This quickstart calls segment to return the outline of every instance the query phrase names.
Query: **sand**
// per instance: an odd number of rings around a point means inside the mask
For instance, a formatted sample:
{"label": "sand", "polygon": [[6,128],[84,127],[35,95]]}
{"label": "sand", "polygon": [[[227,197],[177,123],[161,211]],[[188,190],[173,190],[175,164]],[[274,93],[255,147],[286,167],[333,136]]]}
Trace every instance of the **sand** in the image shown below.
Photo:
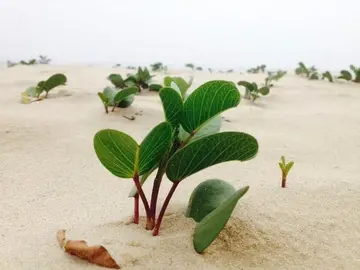
{"label": "sand", "polygon": [[[259,99],[254,105],[244,99],[237,108],[225,112],[222,129],[248,132],[258,139],[260,148],[257,158],[245,163],[233,162],[217,165],[189,177],[178,188],[171,202],[159,236],[154,237],[140,225],[128,224],[133,208],[132,200],[126,196],[133,185],[130,180],[117,179],[102,166],[95,155],[92,143],[94,134],[100,129],[111,128],[122,130],[140,141],[150,129],[164,119],[160,99],[156,93],[145,92],[138,96],[131,107],[106,115],[96,93],[109,84],[105,77],[112,72],[128,73],[120,68],[73,66],[20,66],[0,70],[0,248],[0,269],[103,269],[63,254],[56,241],[57,229],[66,229],[69,238],[86,240],[90,244],[103,244],[124,269],[360,269],[360,139],[360,86],[352,83],[330,83],[322,81],[311,81],[289,74],[276,84],[269,96]],[[183,216],[191,192],[202,180],[219,177],[228,181],[238,188],[249,184],[250,190],[239,202],[229,222],[219,237],[202,256],[193,251],[192,234],[196,223]],[[56,72],[65,72],[69,83],[52,92],[47,100],[26,105],[20,103],[20,92]],[[241,79],[263,82],[265,75],[249,75],[196,72],[193,88],[208,80],[219,79],[237,81]],[[288,188],[280,189],[280,171],[277,163],[282,154],[296,162],[288,177]],[[169,189],[169,181],[165,180],[159,197],[162,202]],[[193,73],[186,71],[169,72],[187,77]],[[137,117],[131,122],[122,115]],[[150,193],[149,182],[145,187],[145,192]],[[160,81],[163,75],[158,74],[156,79]]]}

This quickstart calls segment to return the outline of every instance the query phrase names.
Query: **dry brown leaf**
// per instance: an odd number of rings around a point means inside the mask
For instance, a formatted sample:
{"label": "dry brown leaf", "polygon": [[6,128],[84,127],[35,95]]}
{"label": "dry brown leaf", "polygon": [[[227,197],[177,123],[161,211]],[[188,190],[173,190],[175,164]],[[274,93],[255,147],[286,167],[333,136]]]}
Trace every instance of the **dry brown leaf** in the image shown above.
{"label": "dry brown leaf", "polygon": [[116,269],[120,269],[120,267],[105,248],[100,245],[92,246],[88,246],[86,242],[82,240],[67,240],[65,234],[65,230],[59,230],[57,233],[57,239],[60,246],[68,253],[90,262],[104,267]]}

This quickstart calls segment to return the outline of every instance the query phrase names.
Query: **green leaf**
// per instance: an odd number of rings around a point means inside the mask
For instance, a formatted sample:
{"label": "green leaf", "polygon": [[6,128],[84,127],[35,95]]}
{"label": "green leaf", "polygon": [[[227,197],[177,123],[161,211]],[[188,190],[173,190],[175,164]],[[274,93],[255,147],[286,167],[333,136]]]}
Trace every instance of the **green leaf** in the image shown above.
{"label": "green leaf", "polygon": [[338,77],[338,79],[343,79],[347,81],[348,81],[352,80],[352,76],[350,72],[346,70],[341,70],[341,76]]}
{"label": "green leaf", "polygon": [[120,101],[118,105],[116,106],[122,108],[126,108],[130,106],[134,101],[134,97],[135,97],[133,94],[128,96],[127,97]]}
{"label": "green leaf", "polygon": [[237,84],[240,86],[244,86],[247,90],[251,92],[252,91],[254,90],[254,87],[252,83],[245,81],[239,81]]}
{"label": "green leaf", "polygon": [[149,87],[149,91],[154,91],[159,92],[163,87],[162,85],[158,84],[150,84]]}
{"label": "green leaf", "polygon": [[115,104],[118,104],[123,100],[129,96],[134,94],[138,93],[138,88],[133,86],[134,87],[129,87],[124,89],[117,92],[113,99]]}
{"label": "green leaf", "polygon": [[173,89],[168,87],[163,87],[159,93],[162,103],[166,119],[172,126],[174,128],[179,124],[181,117],[183,109],[183,102],[181,97],[178,92]]}
{"label": "green leaf", "polygon": [[280,163],[278,163],[281,170],[284,171],[285,171],[285,168],[283,164],[279,162]]}
{"label": "green leaf", "polygon": [[132,75],[129,76],[124,80],[124,84],[128,87],[134,86],[137,85],[138,81],[136,77]]}
{"label": "green leaf", "polygon": [[[222,122],[221,115],[217,115],[210,120],[205,123],[199,130],[191,139],[190,141],[193,141],[200,138],[219,132],[221,127]],[[188,133],[180,126],[179,133],[179,137],[180,141],[184,141],[191,135]]]}
{"label": "green leaf", "polygon": [[110,74],[108,77],[108,78],[114,86],[118,88],[122,88],[125,87],[124,81],[121,75],[119,74]]}
{"label": "green leaf", "polygon": [[328,71],[324,72],[322,75],[322,79],[326,78],[330,81],[328,82],[333,82],[333,79],[331,73]]}
{"label": "green leaf", "polygon": [[171,143],[172,137],[172,130],[170,122],[163,122],[156,126],[146,137],[143,141],[140,146],[139,171],[139,175],[142,175],[146,173],[150,170],[155,166],[156,166],[163,156],[169,147]]}
{"label": "green leaf", "polygon": [[286,174],[288,174],[292,167],[293,167],[294,163],[293,161],[292,161],[288,163],[285,168]]}
{"label": "green leaf", "polygon": [[283,156],[282,155],[281,160],[282,163],[285,167],[286,164],[285,157]]}
{"label": "green leaf", "polygon": [[42,87],[46,92],[48,92],[54,88],[61,85],[65,85],[67,81],[66,75],[58,73],[53,75],[45,81],[45,82]]}
{"label": "green leaf", "polygon": [[94,138],[94,148],[98,158],[105,168],[109,170],[113,175],[123,178],[132,178],[136,171],[136,162],[137,164],[139,146],[133,138],[126,134],[122,132],[116,130],[108,129],[97,132]]}
{"label": "green leaf", "polygon": [[242,188],[237,191],[226,200],[222,204],[209,214],[196,226],[194,235],[193,240],[194,247],[196,252],[200,253],[204,251],[216,238],[221,231],[225,226],[229,219],[239,199],[248,191],[249,187],[247,186]]}
{"label": "green leaf", "polygon": [[184,216],[193,218],[197,222],[199,222],[205,217],[219,206],[223,202],[233,194],[236,192],[235,188],[230,184],[225,181],[217,179],[211,179],[205,181],[201,183],[196,187],[192,193],[189,201],[187,210]]}
{"label": "green leaf", "polygon": [[171,82],[173,82],[173,80],[170,76],[166,76],[165,78],[164,76],[164,86],[166,87],[170,87],[171,86]]}
{"label": "green leaf", "polygon": [[266,95],[268,95],[270,91],[269,87],[263,86],[265,87],[260,87],[262,88],[258,89],[258,92],[265,96]]}
{"label": "green leaf", "polygon": [[108,104],[109,106],[113,106],[114,104],[114,98],[117,92],[114,88],[108,87],[106,87],[105,89],[104,87],[103,94],[106,98],[108,100]]}
{"label": "green leaf", "polygon": [[176,152],[169,160],[166,173],[170,181],[174,182],[178,182],[191,175],[204,169],[219,163],[236,160],[241,161],[251,160],[256,154],[258,150],[258,144],[256,139],[250,135],[240,132],[223,132],[221,133],[213,134],[196,140],[190,143]]}
{"label": "green leaf", "polygon": [[[172,78],[173,80],[180,90],[182,97],[184,97],[187,91],[190,87],[191,85],[187,84],[189,83],[187,82],[181,77],[174,77]],[[192,83],[192,80],[191,81]]]}
{"label": "green leaf", "polygon": [[33,86],[32,87],[28,87],[25,91],[28,96],[36,98],[37,96],[38,98],[38,94],[37,87]]}
{"label": "green leaf", "polygon": [[181,120],[181,124],[185,131],[191,134],[197,131],[198,128],[213,117],[228,109],[235,107],[240,103],[240,94],[234,83],[226,81],[211,81],[204,84],[191,93],[189,97],[186,99]]}

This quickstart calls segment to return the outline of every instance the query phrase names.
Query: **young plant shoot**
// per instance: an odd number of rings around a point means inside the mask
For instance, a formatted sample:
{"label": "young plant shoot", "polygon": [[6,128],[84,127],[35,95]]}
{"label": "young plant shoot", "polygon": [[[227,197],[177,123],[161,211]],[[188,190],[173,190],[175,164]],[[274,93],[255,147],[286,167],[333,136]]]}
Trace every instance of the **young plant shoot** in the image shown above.
{"label": "young plant shoot", "polygon": [[238,85],[246,87],[245,88],[245,92],[246,90],[244,97],[246,99],[252,100],[253,102],[260,97],[260,93],[263,96],[265,96],[269,94],[270,90],[269,86],[264,86],[259,88],[257,84],[255,82],[251,83],[246,81],[240,81],[239,80]]}
{"label": "young plant shoot", "polygon": [[351,73],[352,72],[350,72],[346,70],[341,70],[341,75],[337,78],[343,80],[357,82],[355,83],[360,83],[360,67],[358,68],[353,65],[350,65],[350,70],[353,71],[354,75],[354,78]]}
{"label": "young plant shoot", "polygon": [[[63,85],[66,85],[67,79],[65,75],[60,73],[53,75],[46,80],[45,81],[41,81],[36,85],[38,86],[33,86],[26,89],[26,91],[21,94],[22,98],[22,102],[26,104],[29,103],[36,101],[42,100],[47,98],[50,91],[56,87]],[[44,97],[40,95],[45,92],[45,93]]]}
{"label": "young plant shoot", "polygon": [[282,155],[281,160],[279,163],[279,166],[281,170],[282,174],[282,180],[281,187],[284,188],[286,187],[287,176],[294,164],[293,160],[288,163],[286,163],[284,155],[283,157]]}
{"label": "young plant shoot", "polygon": [[[220,80],[207,82],[200,86],[188,96],[186,92],[190,84],[185,81],[186,87],[182,86],[184,80],[169,77],[159,93],[163,108],[166,121],[160,123],[151,130],[141,143],[137,143],[132,137],[121,131],[106,129],[98,131],[94,138],[94,149],[102,165],[114,175],[123,179],[132,179],[134,186],[128,197],[134,197],[134,223],[139,224],[139,200],[141,199],[146,215],[146,230],[153,230],[154,237],[159,234],[162,221],[168,205],[178,186],[190,176],[202,170],[217,164],[230,161],[248,161],[255,157],[258,151],[258,144],[256,139],[249,134],[234,131],[220,132],[221,120],[221,113],[238,105],[240,101],[240,93],[234,83]],[[205,181],[195,189],[190,198],[187,215],[197,221],[193,242],[195,250],[200,253],[210,245],[226,224],[237,202],[247,191],[249,187],[240,188],[238,191],[225,181],[216,179]],[[172,184],[157,216],[158,196],[162,180],[165,175]],[[155,174],[151,196],[147,196],[141,187],[154,171]],[[212,202],[209,209],[207,201]],[[199,200],[200,196],[205,201]],[[167,86],[170,82],[171,87]]]}
{"label": "young plant shoot", "polygon": [[134,97],[138,92],[138,88],[134,86],[132,87],[128,87],[120,90],[115,88],[107,87],[102,91],[104,92],[98,92],[98,96],[99,96],[104,106],[106,114],[107,112],[108,114],[108,107],[111,106],[113,107],[112,111],[113,113],[116,107],[122,108],[126,108],[130,106],[133,102],[134,101]]}
{"label": "young plant shoot", "polygon": [[329,82],[333,83],[333,78],[330,72],[328,71],[327,71],[323,73],[322,76],[322,80],[324,80],[326,78]]}

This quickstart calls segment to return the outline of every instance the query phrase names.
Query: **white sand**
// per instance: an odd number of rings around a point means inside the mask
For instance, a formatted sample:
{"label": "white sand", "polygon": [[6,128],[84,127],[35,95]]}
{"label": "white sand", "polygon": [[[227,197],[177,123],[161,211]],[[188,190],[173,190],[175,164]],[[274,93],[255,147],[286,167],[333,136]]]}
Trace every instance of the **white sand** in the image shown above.
{"label": "white sand", "polygon": [[[92,244],[103,244],[125,269],[360,269],[360,104],[360,85],[349,83],[331,83],[320,81],[312,81],[289,75],[277,83],[269,96],[259,99],[255,106],[243,99],[239,107],[225,113],[224,117],[232,122],[223,122],[223,130],[236,130],[250,133],[259,140],[260,151],[256,158],[246,163],[232,162],[218,165],[192,176],[180,185],[171,202],[159,237],[154,237],[141,226],[125,225],[133,210],[132,200],[127,195],[132,186],[131,180],[118,179],[109,173],[96,158],[92,143],[94,133],[103,128],[114,128],[126,132],[140,141],[152,127],[164,120],[159,97],[146,91],[136,99],[131,107],[106,115],[96,93],[109,84],[105,77],[113,71],[128,72],[120,69],[93,67],[42,66],[20,67],[0,70],[0,258],[0,269],[102,269],[66,255],[58,247],[55,236],[58,229],[68,229],[68,238],[85,240]],[[191,192],[198,183],[208,178],[220,178],[229,181],[237,188],[250,184],[250,190],[239,202],[225,229],[203,256],[195,253],[192,246],[192,234],[195,223],[183,216]],[[20,92],[56,72],[64,72],[68,78],[68,85],[53,91],[47,100],[26,105],[20,103]],[[194,86],[211,79],[241,80],[246,79],[263,82],[265,75],[213,74],[196,72]],[[277,163],[282,154],[295,161],[294,169],[289,173],[287,189],[280,189],[280,171]],[[169,188],[169,181],[165,180],[160,195],[161,202]],[[134,121],[126,120],[122,115],[132,116],[141,111]],[[176,73],[187,77],[190,72]],[[145,189],[149,193],[149,182]]]}

